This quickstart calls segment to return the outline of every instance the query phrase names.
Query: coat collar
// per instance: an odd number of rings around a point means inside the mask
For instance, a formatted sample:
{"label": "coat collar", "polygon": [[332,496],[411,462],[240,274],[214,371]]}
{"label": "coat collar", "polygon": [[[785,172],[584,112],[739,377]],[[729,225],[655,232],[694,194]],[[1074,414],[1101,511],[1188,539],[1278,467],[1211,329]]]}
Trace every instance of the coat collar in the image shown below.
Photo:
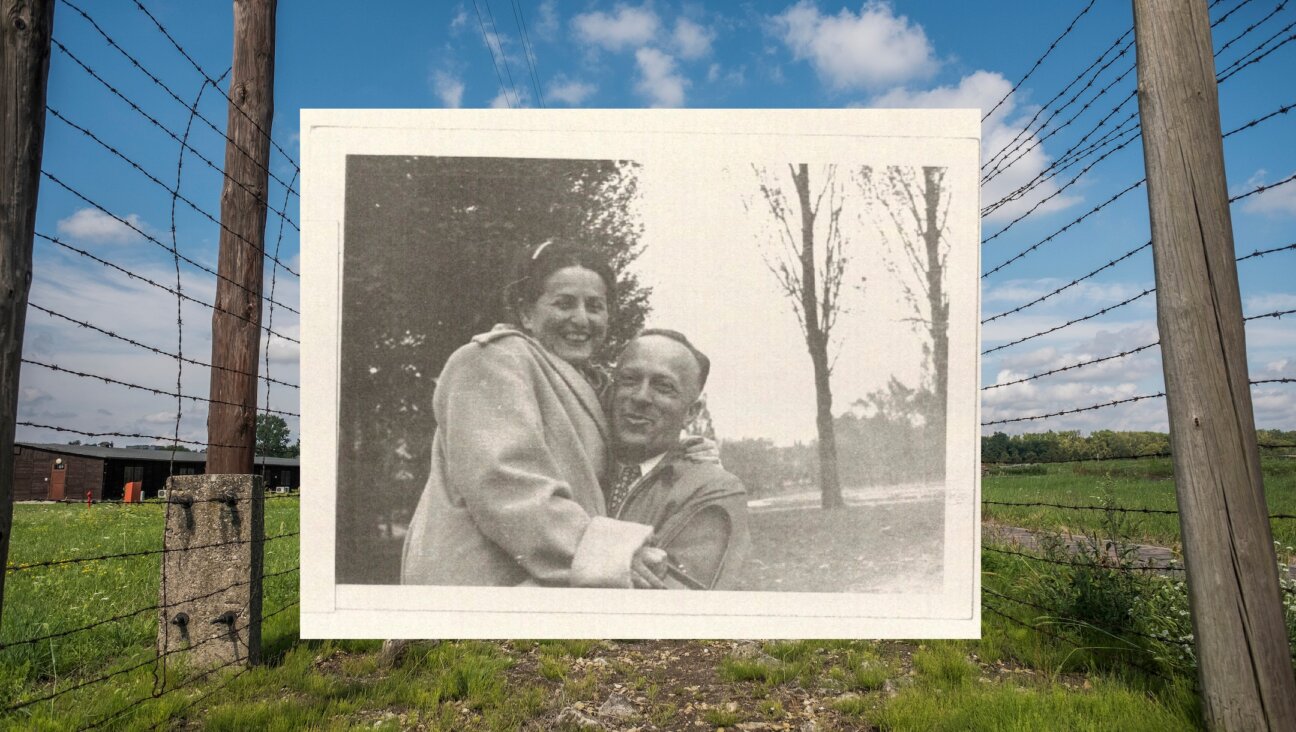
{"label": "coat collar", "polygon": [[[485,345],[507,337],[519,337],[529,344],[538,357],[551,367],[567,385],[596,424],[605,446],[611,445],[611,435],[606,415],[600,402],[602,383],[607,378],[596,370],[592,370],[593,376],[588,378],[576,367],[551,352],[529,334],[509,324],[497,324],[490,331],[475,336],[470,340],[479,345]],[[591,381],[601,382],[596,384]]]}

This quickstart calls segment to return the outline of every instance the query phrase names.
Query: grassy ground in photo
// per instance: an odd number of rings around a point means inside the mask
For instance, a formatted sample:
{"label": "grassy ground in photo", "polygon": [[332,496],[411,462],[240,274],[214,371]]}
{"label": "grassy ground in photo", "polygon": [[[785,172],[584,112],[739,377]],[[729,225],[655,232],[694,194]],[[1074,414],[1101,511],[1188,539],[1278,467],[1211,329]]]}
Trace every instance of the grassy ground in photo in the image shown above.
{"label": "grassy ground in photo", "polygon": [[[0,729],[75,729],[107,719],[106,729],[279,730],[311,729],[524,730],[847,730],[1196,729],[1200,726],[1185,588],[1178,577],[1128,571],[1075,547],[1053,547],[1074,564],[1065,566],[989,551],[982,555],[982,639],[939,641],[456,641],[412,643],[394,658],[376,641],[303,641],[298,638],[296,572],[267,580],[265,610],[288,609],[266,621],[262,665],[207,672],[172,663],[156,681],[152,664],[0,717]],[[929,582],[922,565],[940,552],[939,532],[943,516],[939,502],[900,505],[753,513],[754,559],[748,578],[789,589],[848,588],[872,592],[897,580]],[[9,575],[1,642],[7,644],[82,626],[157,603],[157,555],[19,570]],[[156,610],[69,636],[0,648],[0,691],[5,705],[43,696],[151,659]],[[161,541],[162,507],[145,506],[17,505],[12,564],[156,549]],[[1090,505],[1095,495],[1121,505],[1155,505],[1135,500],[1173,491],[1148,460],[1090,470],[1048,465],[1043,475],[986,476],[986,498]],[[1114,526],[1111,512],[1058,512],[1056,517],[1022,515],[1019,523],[1034,529],[1062,529],[1154,543],[1166,540],[1165,529],[1141,516]],[[1291,478],[1280,461],[1265,460],[1266,482],[1275,511],[1290,511]],[[297,500],[267,502],[267,536],[297,531]],[[267,574],[297,565],[296,538],[273,541],[267,547]],[[1289,602],[1290,634],[1296,638],[1296,606]]]}

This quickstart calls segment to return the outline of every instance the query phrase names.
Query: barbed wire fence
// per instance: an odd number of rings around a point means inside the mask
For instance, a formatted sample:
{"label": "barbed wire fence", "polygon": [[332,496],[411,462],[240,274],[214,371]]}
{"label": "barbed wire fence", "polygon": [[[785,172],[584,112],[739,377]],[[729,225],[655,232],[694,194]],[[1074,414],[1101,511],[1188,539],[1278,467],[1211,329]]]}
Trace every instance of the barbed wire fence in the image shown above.
{"label": "barbed wire fence", "polygon": [[[47,119],[65,141],[149,189],[171,223],[163,231],[149,225],[109,186],[52,159],[43,173],[49,209],[66,211],[69,204],[111,233],[94,242],[47,216],[38,224],[37,287],[28,311],[37,334],[52,324],[138,357],[136,367],[101,369],[35,347],[24,353],[23,366],[83,383],[166,401],[167,407],[137,410],[156,419],[120,421],[117,426],[30,410],[16,423],[33,434],[142,440],[168,447],[168,474],[185,448],[213,447],[184,423],[215,402],[192,382],[216,367],[193,354],[192,322],[219,309],[205,294],[221,277],[197,243],[224,228],[218,216],[203,205],[221,185],[242,185],[225,175],[212,150],[234,143],[216,111],[229,103],[224,65],[204,64],[138,0],[133,20],[156,37],[137,46],[93,13],[69,0],[59,0],[60,28],[82,23],[81,34],[98,40],[97,54],[117,57],[114,68],[99,68],[79,44],[59,34],[53,39],[52,79],[78,78],[128,121],[114,127],[71,94],[50,99]],[[157,613],[206,596],[168,597],[159,564],[169,552],[211,549],[237,541],[169,549],[159,544],[160,527],[176,503],[164,498],[133,505],[101,501],[98,510],[130,512],[154,532],[127,538],[122,552],[79,554],[71,547],[43,556],[20,555],[5,568],[11,583],[0,641],[2,664],[24,674],[0,702],[0,714],[14,716],[79,703],[109,680],[119,688],[114,706],[88,722],[86,728],[112,725],[142,712],[156,699],[194,690],[238,661],[175,677],[165,667],[175,652],[156,649]],[[1133,75],[1133,28],[1126,31],[1030,117],[1008,143],[984,158],[983,184],[991,184],[1049,141],[1069,132],[1076,137],[1041,170],[982,209],[983,218],[1026,200],[1031,204],[988,234],[981,244],[1002,248],[1013,230],[1034,221],[1063,193],[1091,180],[1101,164],[1141,148]],[[275,349],[300,345],[290,330],[299,311],[280,287],[296,284],[299,270],[282,253],[300,230],[294,217],[300,168],[283,146],[271,140],[277,162],[265,170],[272,184],[266,203],[274,231],[273,251],[262,250],[271,284],[262,299],[262,373],[252,374],[264,389],[259,413],[298,419],[296,410],[272,408],[274,394],[296,402],[297,384],[273,375]],[[986,587],[982,605],[991,615],[1081,647],[1083,628],[1126,640],[1118,661],[1155,677],[1167,673],[1155,663],[1162,645],[1192,651],[1191,639],[1164,637],[1059,613],[1058,608],[1002,588]],[[1295,39],[1285,1],[1258,8],[1251,0],[1212,2],[1220,89]],[[25,592],[75,568],[85,575],[122,567],[127,581],[119,598],[65,623],[14,615]],[[134,285],[176,308],[174,339],[155,332],[158,310],[112,314],[63,298],[42,274],[81,261],[96,282]],[[1183,574],[1182,564],[1126,561],[1114,546],[1098,544],[1095,554],[1043,553],[1018,545],[986,541],[989,554],[1058,570],[1174,577]],[[984,281],[1055,244],[1124,201],[1147,181],[1130,181],[1058,229],[991,260]],[[1091,270],[1044,294],[982,319],[982,325],[1009,320],[1119,267],[1145,264],[1150,242],[1129,242],[1102,253]],[[288,493],[267,509],[284,527],[263,539],[267,546],[263,580],[291,579],[296,573],[297,493]],[[1122,516],[1178,516],[1174,507],[986,499],[982,501],[986,517],[1012,519],[1028,508]],[[1158,350],[1158,340],[982,386],[983,395],[1060,377]],[[1165,393],[1146,393],[1039,413],[998,413],[982,427],[1039,422],[1163,399]],[[998,353],[1125,308],[1156,291],[1150,288],[1078,317],[1037,330],[1026,328],[981,355]],[[1292,100],[1276,100],[1270,108],[1222,134],[1226,141],[1287,119]],[[1292,256],[1296,243],[1246,242],[1239,264]],[[1030,459],[1034,464],[1166,459],[1168,449],[1062,460]],[[1004,98],[1020,88],[1081,23],[1094,4],[1089,2]],[[276,584],[275,605],[252,623],[273,619],[297,606],[295,587]],[[1234,203],[1295,182],[1291,176],[1233,194]],[[153,260],[125,254],[111,245],[124,240],[153,252]],[[1247,323],[1290,315],[1295,311],[1279,308],[1246,314]],[[247,671],[245,664],[220,685],[188,700],[196,705]],[[86,648],[122,648],[121,638],[134,650],[116,658]],[[1252,387],[1290,385],[1293,378],[1251,379]],[[164,167],[159,155],[141,153],[150,146],[173,151]],[[15,546],[49,548],[18,534]],[[226,637],[222,631],[193,643],[195,648]],[[1272,522],[1296,521],[1291,513],[1272,512]],[[1287,451],[1290,444],[1260,444],[1267,451]],[[171,267],[166,274],[148,269],[161,260]],[[140,426],[166,424],[172,434]],[[174,389],[161,384],[174,373]],[[531,67],[538,101],[542,92]],[[242,581],[209,594],[236,589]]]}
{"label": "barbed wire fence", "polygon": [[[1119,478],[1121,467],[1159,461],[1168,478],[1169,440],[1155,449],[1120,452],[1093,446],[1086,454],[1057,457],[1029,454],[988,459],[982,464],[986,475],[1022,476],[998,482],[982,499],[984,556],[990,568],[1016,561],[1031,577],[1054,577],[1052,597],[995,582],[996,571],[985,572],[982,607],[992,616],[1153,677],[1166,678],[1169,669],[1185,672],[1195,665],[1194,640],[1190,626],[1178,633],[1141,631],[1130,616],[1111,618],[1066,598],[1078,583],[1117,594],[1115,602],[1155,602],[1148,597],[1170,586],[1183,596],[1184,565],[1178,554],[1147,553],[1127,531],[1132,520],[1174,520],[1162,533],[1177,535],[1179,513],[1172,484],[1163,491],[1141,490],[1145,505],[1124,505],[1111,494],[1090,502],[1040,499],[1039,477],[1066,464],[1071,470],[1098,463],[1094,472]],[[1021,211],[1006,223],[989,226],[983,244],[983,287],[994,276],[1069,238],[1100,262],[1054,289],[982,318],[982,326],[995,323],[998,342],[982,351],[983,358],[1030,343],[1130,306],[1156,292],[1152,286],[1058,323],[1009,329],[1012,319],[1118,268],[1147,265],[1152,242],[1076,241],[1076,231],[1146,185],[1146,178],[1124,183],[1110,196],[1094,192],[1094,169],[1120,154],[1137,155],[1142,145],[1138,110],[1128,111],[1135,96],[1132,26],[1023,123],[1007,144],[984,155],[982,185],[991,184],[1043,143],[1069,128],[1083,131],[1028,180],[982,207],[983,220],[1015,204]],[[1135,355],[1159,353],[1159,339],[1137,345],[1114,348],[1022,374],[1005,368],[981,387],[982,398],[994,397],[983,430],[1057,425],[1059,418],[1086,413],[1107,414],[1137,403],[1163,401],[1166,393],[1123,394],[1116,398],[1045,411],[1014,405],[1013,399],[1039,384],[1082,383],[1086,371],[1127,365]],[[1210,5],[1221,107],[1227,109],[1231,81],[1293,40],[1287,1],[1252,5],[1252,0],[1215,0]],[[1092,185],[1086,196],[1100,201],[1044,236],[1028,239],[1002,254],[1007,232],[1030,220],[1082,179]],[[1285,119],[1293,103],[1276,99],[1268,109],[1222,133],[1226,155],[1232,140]],[[1293,256],[1296,243],[1238,241],[1238,267]],[[1295,175],[1271,183],[1251,186],[1230,195],[1230,205],[1294,183]],[[1289,614],[1296,605],[1296,568],[1283,568],[1281,588]],[[1296,446],[1288,440],[1260,440],[1261,455],[1295,455]],[[1286,375],[1250,379],[1251,388],[1288,388],[1296,379]],[[1026,74],[1033,74],[1090,9],[1086,6]],[[1292,315],[1282,307],[1244,313],[1245,324]],[[1292,513],[1271,510],[1268,517],[1275,528],[1296,519]],[[1045,529],[995,531],[1022,522]]]}
{"label": "barbed wire fence", "polygon": [[[168,476],[193,471],[193,453],[210,449],[204,422],[208,406],[232,402],[212,398],[205,382],[217,367],[195,352],[210,351],[211,319],[218,312],[258,325],[263,356],[259,373],[244,373],[258,383],[257,419],[297,420],[298,384],[283,372],[296,347],[298,267],[285,252],[296,250],[299,166],[284,145],[270,137],[269,187],[263,196],[269,219],[264,247],[227,229],[214,205],[224,188],[248,189],[219,163],[227,146],[239,147],[225,129],[230,107],[228,62],[205,65],[144,3],[115,14],[70,0],[56,0],[46,119],[47,133],[28,316],[17,451],[58,454],[59,446],[102,449],[105,465],[121,442],[155,451]],[[265,525],[245,538],[165,544],[163,526],[192,517],[196,501],[164,492],[136,503],[125,501],[115,472],[93,485],[81,507],[79,490],[57,514],[62,530],[54,531],[35,513],[17,525],[7,566],[0,648],[0,717],[13,725],[78,709],[83,729],[140,725],[163,698],[188,697],[187,708],[249,670],[247,655],[208,667],[188,662],[194,651],[248,636],[277,617],[276,634],[296,634],[299,494],[281,463],[260,456],[257,472],[288,490],[216,507],[248,514],[247,500],[265,500]],[[218,271],[211,242],[222,232],[259,251],[268,274],[260,319],[222,308],[213,293],[218,282],[252,292]],[[233,549],[263,560],[237,580],[198,594],[185,594],[180,578],[166,576],[167,557],[183,554],[196,560]],[[179,647],[160,639],[173,629],[161,619],[196,602],[250,592],[255,584],[262,610],[222,623],[195,618],[189,643]],[[113,407],[112,413],[80,414],[41,406],[91,389]],[[69,536],[68,525],[85,528],[94,535]],[[199,694],[222,674],[225,683]]]}

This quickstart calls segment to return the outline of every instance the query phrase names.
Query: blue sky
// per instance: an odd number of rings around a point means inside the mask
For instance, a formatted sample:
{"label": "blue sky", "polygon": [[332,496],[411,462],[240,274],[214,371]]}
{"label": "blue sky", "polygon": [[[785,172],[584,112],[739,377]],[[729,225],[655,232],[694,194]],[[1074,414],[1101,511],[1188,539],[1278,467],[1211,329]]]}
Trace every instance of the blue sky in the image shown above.
{"label": "blue sky", "polygon": [[[345,4],[340,2],[280,3],[273,138],[295,159],[299,109],[324,107],[409,108],[458,106],[820,108],[868,106],[994,107],[1087,3],[1082,0],[1046,3],[850,2],[638,3],[472,0],[466,2]],[[48,105],[66,119],[89,130],[158,179],[158,185],[52,113],[47,123],[44,169],[135,228],[117,221],[49,179],[42,181],[37,231],[173,288],[178,275],[169,247],[173,233],[183,255],[214,270],[219,227],[181,200],[171,209],[180,145],[56,48],[51,63]],[[207,214],[218,217],[220,177],[198,155],[221,164],[224,126],[225,101],[130,0],[57,6],[54,37],[73,55],[179,138],[189,128],[179,192]],[[176,297],[43,239],[36,240],[33,303],[170,352],[208,361],[210,310],[188,301],[181,307],[182,337],[178,339]],[[1139,187],[982,282],[983,318],[1011,310],[1147,242],[1146,190]],[[170,435],[175,424],[176,400],[25,364],[19,419],[91,431]],[[1142,177],[1142,150],[1136,140],[1057,193],[1090,159],[983,220],[983,237],[991,236],[1047,195],[1039,209],[982,248],[985,272],[1043,239]],[[989,386],[1155,342],[1155,301],[1150,295],[1110,313],[984,356],[981,382]],[[1039,110],[1132,25],[1129,3],[1099,1],[983,126],[983,160],[992,159]],[[1159,352],[1154,347],[1128,357],[983,393],[984,421],[1048,413],[1161,391]],[[27,319],[26,358],[174,393],[176,362],[32,309]],[[1145,250],[1062,294],[983,327],[985,350],[1111,306],[1153,285],[1151,255]],[[1025,134],[1028,152],[982,190],[986,206],[1058,159],[1134,88],[1131,73],[1063,130],[1041,139],[1134,62],[1132,48],[1045,131]],[[1222,127],[1227,131],[1296,101],[1296,42],[1281,47],[1220,86]],[[1295,115],[1276,117],[1225,140],[1228,181],[1234,194],[1296,173]],[[228,68],[231,42],[230,3],[147,0],[142,3],[212,79]],[[1220,70],[1273,36],[1269,49],[1289,35],[1296,8],[1269,1],[1221,0],[1211,17],[1238,9],[1214,30],[1217,48],[1256,25],[1219,55]],[[1233,206],[1238,255],[1296,242],[1296,182]],[[1246,314],[1296,309],[1296,251],[1288,250],[1238,264]],[[1005,424],[991,429],[1165,429],[1165,401],[1155,399],[1046,420]],[[1291,318],[1254,320],[1247,329],[1252,379],[1296,376],[1296,327]],[[1279,383],[1254,389],[1258,425],[1296,429],[1296,389]],[[266,240],[290,269],[300,270],[297,233],[271,213]],[[299,202],[283,188],[295,174],[291,160],[274,153],[270,199],[295,221]],[[297,383],[297,347],[286,338],[270,338],[270,377]],[[211,303],[215,278],[182,262],[181,291]],[[277,303],[296,308],[299,280],[283,270],[267,266],[266,292],[273,276]],[[202,403],[183,403],[181,437],[202,441],[206,419]],[[185,105],[139,71],[76,11],[78,5]],[[206,394],[207,370],[187,363],[180,378],[183,394]],[[299,412],[296,390],[271,383],[268,406],[284,412]],[[272,328],[289,339],[297,336],[297,315],[276,306]],[[78,437],[20,425],[19,439],[57,442]],[[1136,108],[1131,100],[1101,133]],[[192,121],[187,107],[201,92],[198,114]],[[525,21],[529,52],[523,43],[517,10]]]}

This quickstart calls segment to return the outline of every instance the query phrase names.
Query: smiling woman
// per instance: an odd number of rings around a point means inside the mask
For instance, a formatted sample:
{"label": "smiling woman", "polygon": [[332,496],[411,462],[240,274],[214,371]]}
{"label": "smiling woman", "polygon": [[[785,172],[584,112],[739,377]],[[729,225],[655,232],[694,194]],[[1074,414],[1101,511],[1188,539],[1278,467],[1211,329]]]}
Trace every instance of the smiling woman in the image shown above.
{"label": "smiling woman", "polygon": [[432,400],[437,427],[433,440],[431,472],[406,536],[401,572],[404,584],[463,585],[543,585],[629,588],[647,582],[647,561],[660,561],[659,550],[645,546],[653,527],[609,518],[599,480],[606,468],[606,422],[598,396],[606,378],[589,364],[608,333],[609,294],[615,292],[615,280],[608,264],[587,250],[548,241],[523,254],[505,291],[505,300],[522,327],[500,325],[457,350],[443,369]]}

